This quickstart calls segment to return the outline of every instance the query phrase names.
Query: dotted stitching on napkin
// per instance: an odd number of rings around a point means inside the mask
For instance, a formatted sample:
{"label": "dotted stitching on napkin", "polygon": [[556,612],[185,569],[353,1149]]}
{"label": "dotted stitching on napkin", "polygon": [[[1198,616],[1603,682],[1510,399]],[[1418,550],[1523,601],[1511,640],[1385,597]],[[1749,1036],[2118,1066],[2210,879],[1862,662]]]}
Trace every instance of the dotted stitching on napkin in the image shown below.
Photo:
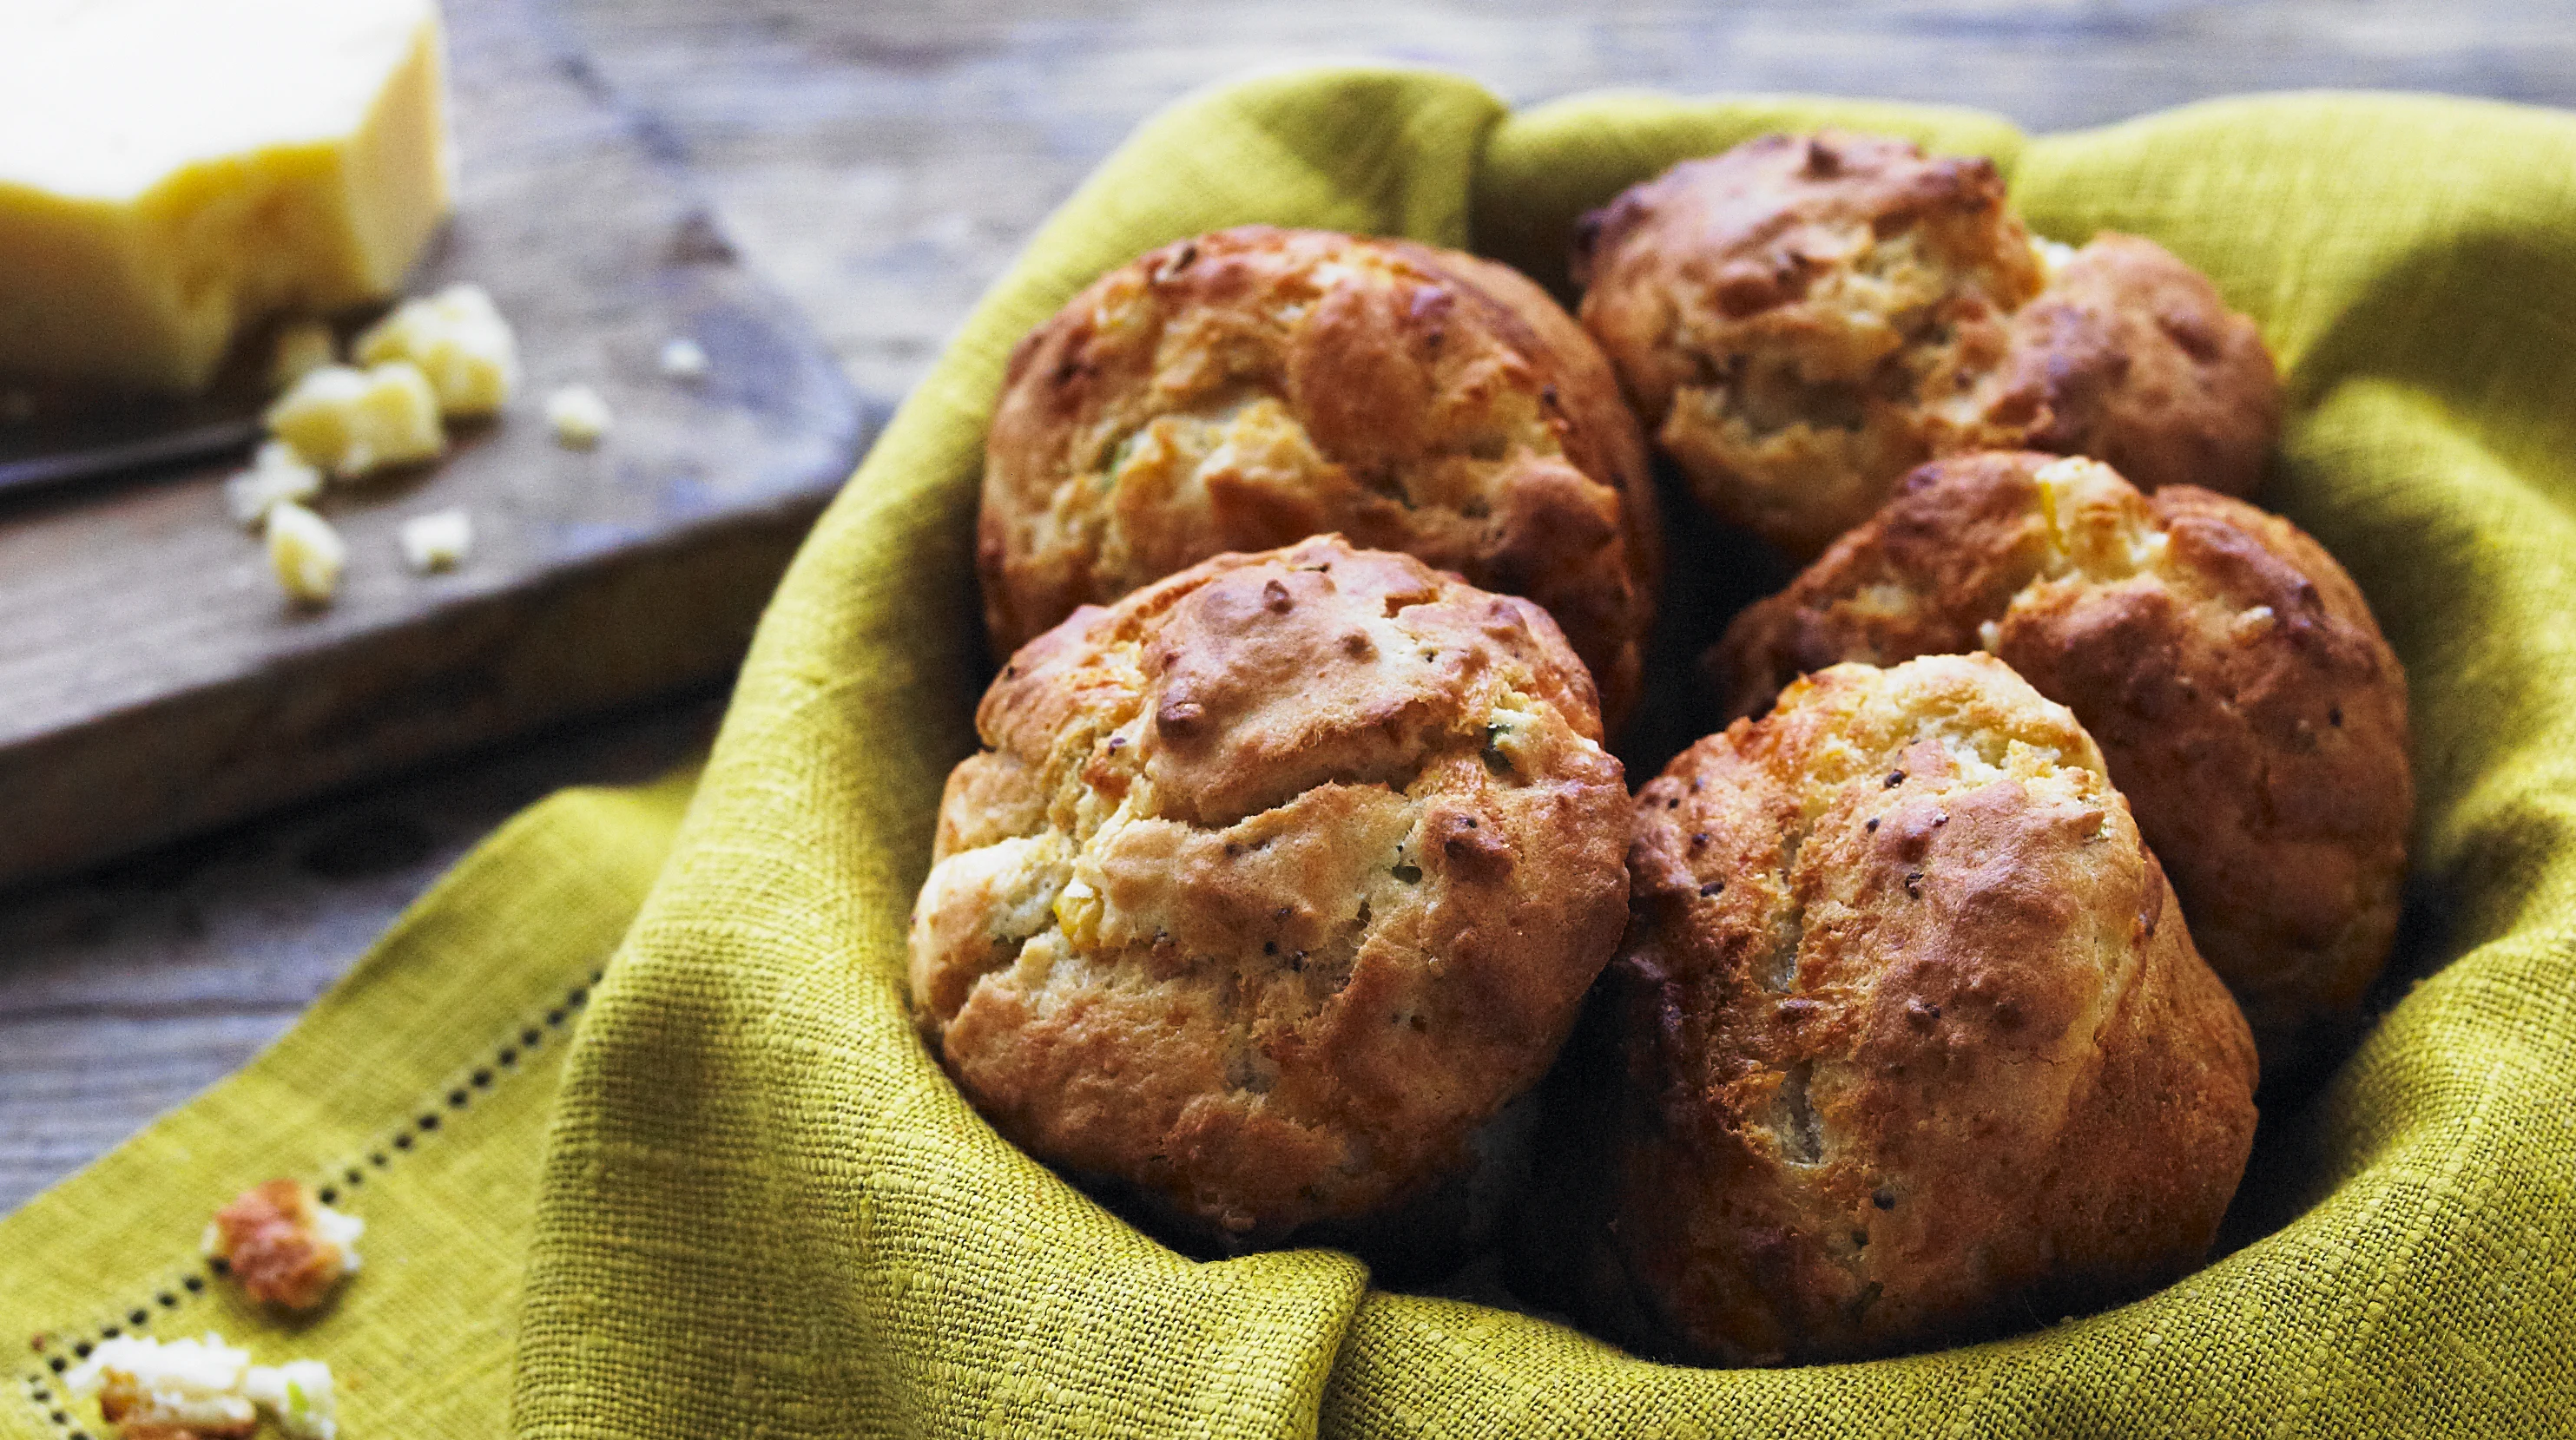
{"label": "dotted stitching on napkin", "polygon": [[[85,1331],[47,1331],[34,1337],[29,1347],[42,1358],[20,1377],[29,1403],[65,1440],[93,1440],[87,1431],[74,1428],[72,1398],[59,1379],[74,1365],[90,1356],[98,1342],[145,1330],[160,1312],[171,1312],[205,1295],[209,1277],[228,1274],[227,1262],[209,1257],[199,1267],[176,1273],[139,1302]],[[433,1089],[416,1114],[387,1137],[392,1152],[406,1153],[442,1128],[442,1112],[462,1111],[504,1079],[521,1072],[520,1061],[543,1045],[587,1004],[591,987],[599,983],[605,972],[594,967],[586,981],[567,990],[560,1002],[519,1025],[494,1048],[489,1061],[459,1072],[444,1089]],[[315,1190],[320,1203],[332,1205],[364,1186],[371,1172],[388,1168],[395,1156],[379,1144],[335,1169],[325,1169]]]}

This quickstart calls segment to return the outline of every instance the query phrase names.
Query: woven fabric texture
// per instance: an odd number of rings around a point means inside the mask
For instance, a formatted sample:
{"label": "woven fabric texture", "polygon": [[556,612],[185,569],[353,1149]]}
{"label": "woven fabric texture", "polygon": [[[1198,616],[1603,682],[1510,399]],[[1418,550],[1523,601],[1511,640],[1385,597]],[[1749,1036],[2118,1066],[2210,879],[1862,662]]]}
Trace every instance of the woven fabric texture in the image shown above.
{"label": "woven fabric texture", "polygon": [[[2298,96],[2215,103],[2085,133],[2033,139],[1973,112],[1834,102],[1598,96],[1515,115],[1472,83],[1420,71],[1344,70],[1268,77],[1187,101],[1146,126],[1054,217],[978,309],[807,544],[766,616],[695,803],[574,1038],[560,1078],[474,1104],[365,1190],[370,1266],[335,1314],[284,1340],[346,1366],[352,1437],[491,1433],[513,1328],[490,1308],[520,1294],[511,1424],[528,1440],[597,1436],[2576,1434],[2576,624],[2576,117],[2491,104],[2394,96]],[[986,676],[970,560],[980,441],[1012,342],[1097,273],[1169,238],[1248,220],[1398,234],[1487,250],[1555,284],[1572,218],[1667,164],[1775,128],[1858,125],[1996,157],[2035,229],[2064,241],[2113,227],[2164,241],[2255,316],[2289,373],[2293,411],[2266,501],[2317,534],[2356,575],[2411,671],[2421,787],[2414,892],[2394,1006],[2324,1087],[2268,1115],[2224,1258],[2155,1297],[1986,1346],[1892,1361],[1770,1373],[1651,1366],[1547,1321],[1457,1300],[1383,1293],[1347,1257],[1312,1251],[1195,1265],[1145,1240],[995,1136],[943,1078],[905,1019],[902,938],[945,769],[972,747],[971,709]],[[549,803],[451,879],[314,1018],[254,1070],[0,1227],[0,1321],[90,1332],[185,1261],[188,1237],[234,1176],[346,1164],[558,986],[579,985],[658,855],[676,790]]]}
{"label": "woven fabric texture", "polygon": [[[334,1368],[345,1436],[490,1437],[507,1425],[513,1335],[546,1119],[591,987],[660,867],[690,788],[687,775],[639,791],[565,791],[513,819],[425,895],[284,1040],[244,1069],[0,1224],[0,1438],[50,1440],[104,1436],[95,1407],[72,1400],[60,1378],[97,1340],[122,1333],[171,1339],[217,1332],[264,1364],[318,1357]],[[218,1204],[279,1174],[325,1188],[335,1206],[365,1219],[360,1271],[319,1315],[297,1321],[245,1302],[198,1254],[199,1238]]]}
{"label": "woven fabric texture", "polygon": [[[766,619],[693,817],[571,1062],[544,1184],[522,1344],[517,1421],[523,1437],[653,1434],[1663,1434],[2515,1433],[2574,1425],[2576,1284],[2576,967],[2570,967],[2573,631],[2576,342],[2576,118],[2493,105],[2397,97],[2289,97],[2207,105],[2090,133],[2031,139],[1978,114],[1871,105],[1587,98],[1513,117],[1471,84],[1416,72],[1336,72],[1265,79],[1188,103],[1148,125],[1055,216],[982,305],[808,545]],[[2296,407],[2269,500],[2323,538],[2373,597],[2414,677],[2423,774],[2414,988],[2323,1092],[2268,1124],[2243,1209],[2256,1239],[2155,1298],[1998,1344],[1871,1365],[1725,1374],[1645,1365],[1555,1324],[1462,1302],[1372,1292],[1349,1261],[1316,1252],[1190,1265],[1147,1243],[994,1135],[947,1084],[904,1020],[903,935],[943,771],[973,743],[967,717],[991,662],[979,653],[969,551],[981,436],[1012,342],[1098,272],[1166,239],[1248,220],[1388,232],[1485,248],[1554,281],[1573,217],[1671,162],[1780,126],[1861,125],[1996,156],[2038,230],[2074,242],[2105,226],[2154,236],[2209,272],[2234,304],[2255,314],[2290,373]]]}

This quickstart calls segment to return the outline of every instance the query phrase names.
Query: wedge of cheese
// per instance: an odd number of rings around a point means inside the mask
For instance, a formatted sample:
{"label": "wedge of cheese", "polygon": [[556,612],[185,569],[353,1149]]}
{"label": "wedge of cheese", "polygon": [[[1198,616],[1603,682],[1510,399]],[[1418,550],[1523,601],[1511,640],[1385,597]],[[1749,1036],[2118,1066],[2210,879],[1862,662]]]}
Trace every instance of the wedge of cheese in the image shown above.
{"label": "wedge of cheese", "polygon": [[444,98],[442,40],[435,0],[10,0],[0,49],[0,376],[181,392],[203,387],[240,331],[278,312],[316,314],[391,295],[452,202],[453,162]]}

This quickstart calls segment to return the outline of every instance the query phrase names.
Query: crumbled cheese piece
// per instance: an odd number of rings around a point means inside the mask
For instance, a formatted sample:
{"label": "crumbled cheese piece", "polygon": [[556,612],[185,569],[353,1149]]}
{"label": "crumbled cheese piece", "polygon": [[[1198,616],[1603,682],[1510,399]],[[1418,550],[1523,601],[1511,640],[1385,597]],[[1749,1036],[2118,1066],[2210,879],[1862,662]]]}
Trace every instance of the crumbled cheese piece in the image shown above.
{"label": "crumbled cheese piece", "polygon": [[659,366],[665,376],[686,382],[704,378],[710,367],[710,360],[704,349],[695,340],[685,337],[669,340],[660,352]]}
{"label": "crumbled cheese piece", "polygon": [[318,514],[292,501],[280,501],[271,507],[265,527],[270,561],[282,588],[296,601],[318,606],[331,602],[346,562],[347,546],[336,530]]}
{"label": "crumbled cheese piece", "polygon": [[365,1230],[365,1221],[360,1217],[317,1203],[312,1207],[315,1232],[340,1251],[341,1268],[343,1276],[356,1273],[361,1265],[361,1258],[353,1247]]}
{"label": "crumbled cheese piece", "polygon": [[386,467],[435,458],[445,445],[436,398],[424,374],[415,366],[399,359],[364,370],[338,365],[326,366],[307,375],[272,406],[265,417],[269,428],[306,459],[341,480],[354,479]]}
{"label": "crumbled cheese piece", "polygon": [[256,1428],[257,1416],[250,1399],[241,1392],[249,1352],[227,1345],[211,1331],[201,1340],[156,1341],[139,1337],[121,1337],[100,1342],[85,1362],[64,1376],[66,1386],[75,1395],[96,1395],[103,1419],[136,1432],[185,1432],[201,1437],[246,1437]]}
{"label": "crumbled cheese piece", "polygon": [[259,1409],[267,1409],[292,1440],[334,1440],[336,1429],[335,1389],[328,1365],[316,1360],[294,1360],[280,1366],[249,1366],[249,1353],[209,1331],[202,1340],[157,1341],[136,1336],[100,1341],[86,1362],[64,1375],[65,1387],[75,1395],[96,1397],[104,1421],[122,1427],[126,1436],[194,1436],[206,1440],[238,1440],[256,1431]]}
{"label": "crumbled cheese piece", "polygon": [[412,517],[404,522],[399,532],[399,543],[406,562],[414,571],[423,574],[452,568],[461,562],[470,548],[472,537],[470,516],[467,511],[457,508]]}
{"label": "crumbled cheese piece", "polygon": [[308,503],[320,494],[323,487],[322,472],[303,460],[287,442],[273,440],[261,445],[250,468],[227,479],[222,490],[227,509],[236,523],[255,530],[263,526],[271,508],[280,502]]}
{"label": "crumbled cheese piece", "polygon": [[272,392],[284,392],[310,372],[337,362],[336,340],[329,326],[321,321],[306,320],[289,323],[276,334],[269,386]]}
{"label": "crumbled cheese piece", "polygon": [[515,334],[482,286],[465,283],[451,286],[434,297],[408,300],[356,339],[355,358],[369,365],[407,359],[427,377],[441,412],[450,417],[488,415],[500,409],[514,391],[520,370]]}
{"label": "crumbled cheese piece", "polygon": [[2077,254],[2076,248],[2062,243],[2035,236],[2031,238],[2032,248],[2040,264],[2045,281],[2053,282],[2064,268]]}
{"label": "crumbled cheese piece", "polygon": [[247,1370],[242,1385],[245,1395],[274,1416],[280,1427],[294,1440],[334,1440],[336,1429],[336,1405],[332,1374],[327,1364],[316,1360],[294,1360],[280,1366],[252,1366]]}
{"label": "crumbled cheese piece", "polygon": [[559,388],[550,395],[546,403],[546,416],[559,442],[572,448],[589,448],[597,444],[613,423],[613,417],[604,399],[589,385],[575,384]]}
{"label": "crumbled cheese piece", "polygon": [[2232,640],[2246,642],[2268,630],[2276,621],[2276,613],[2270,605],[2256,605],[2239,612],[2231,618],[2228,629]]}

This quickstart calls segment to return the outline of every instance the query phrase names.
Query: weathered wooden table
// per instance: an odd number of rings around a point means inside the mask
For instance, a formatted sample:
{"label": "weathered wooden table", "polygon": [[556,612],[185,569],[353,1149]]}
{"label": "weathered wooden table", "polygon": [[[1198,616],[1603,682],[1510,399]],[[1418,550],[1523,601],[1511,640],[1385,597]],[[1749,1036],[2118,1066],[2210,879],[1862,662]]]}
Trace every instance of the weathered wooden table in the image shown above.
{"label": "weathered wooden table", "polygon": [[[1078,0],[1050,5],[1013,0],[539,0],[569,46],[591,58],[580,79],[610,91],[690,166],[731,236],[811,316],[866,401],[897,400],[1026,236],[1140,117],[1188,89],[1257,67],[1326,59],[1387,58],[1460,69],[1521,105],[1602,86],[1822,92],[1968,104],[2003,113],[2034,131],[2084,126],[2221,93],[2301,87],[2394,87],[2576,106],[2576,4],[2497,0],[2290,0],[2263,4],[2125,0],[1762,1],[1718,7],[1621,1],[1578,14],[1558,5],[1397,0]],[[559,731],[135,858],[73,880],[0,896],[0,1212],[11,1208],[243,1061],[285,1027],[454,858],[519,806],[562,784],[639,779],[682,759],[711,732],[721,697],[701,693]]]}

